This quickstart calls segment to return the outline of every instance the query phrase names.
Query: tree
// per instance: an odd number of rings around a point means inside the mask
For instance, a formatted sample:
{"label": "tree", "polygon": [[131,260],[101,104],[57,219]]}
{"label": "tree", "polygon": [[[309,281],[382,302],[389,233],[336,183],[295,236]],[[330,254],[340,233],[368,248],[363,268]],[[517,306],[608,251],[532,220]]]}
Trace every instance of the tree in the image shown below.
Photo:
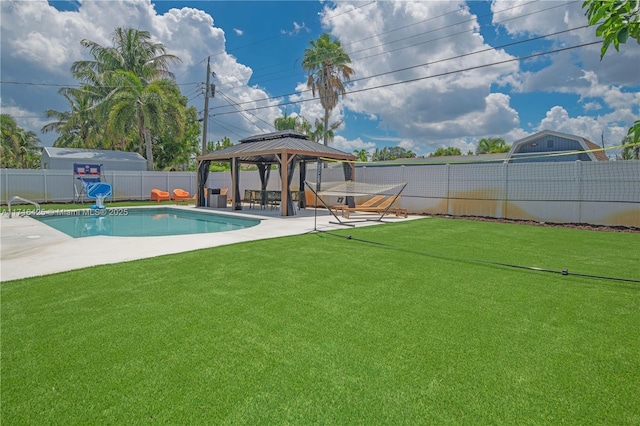
{"label": "tree", "polygon": [[84,83],[83,89],[92,94],[92,99],[97,105],[98,120],[107,122],[106,130],[108,137],[118,139],[130,134],[134,127],[137,132],[139,150],[143,145],[149,171],[154,169],[152,142],[152,133],[158,135],[162,133],[164,125],[175,126],[174,132],[179,133],[185,121],[179,112],[183,111],[179,96],[174,93],[177,87],[173,81],[173,74],[168,70],[171,63],[181,61],[178,57],[167,53],[163,44],[152,42],[150,32],[118,27],[112,35],[113,46],[107,47],[86,39],[81,41],[81,45],[89,49],[94,59],[74,62],[71,68],[72,75]]}
{"label": "tree", "polygon": [[621,156],[621,159],[626,160],[640,160],[640,144],[632,142],[631,136],[626,136],[622,141],[623,148]]}
{"label": "tree", "polygon": [[288,116],[285,114],[284,116],[278,117],[274,120],[274,126],[277,131],[294,130],[296,129],[298,122],[298,116]]}
{"label": "tree", "polygon": [[[233,146],[233,144],[229,138],[225,136],[223,139],[217,141],[215,144],[211,141],[207,142],[207,152],[217,151]],[[220,163],[210,163],[210,171],[227,171],[231,169],[231,165],[230,162],[224,162]]]}
{"label": "tree", "polygon": [[182,138],[175,134],[170,126],[165,127],[165,130],[161,136],[157,138],[153,146],[154,152],[153,156],[156,167],[160,170],[195,170],[195,157],[199,152],[200,148],[201,134],[196,107],[190,107],[186,109],[184,132]]}
{"label": "tree", "polygon": [[0,152],[0,157],[3,168],[21,168],[26,169],[39,167],[41,151],[38,145],[39,141],[35,133],[31,131],[26,131],[18,126],[14,118],[7,114],[0,115],[0,131],[1,135]]}
{"label": "tree", "polygon": [[147,170],[154,170],[152,143],[152,134],[159,135],[165,130],[165,125],[169,125],[175,133],[175,137],[181,138],[184,130],[184,116],[185,110],[177,84],[172,80],[162,79],[153,81],[145,86],[137,76],[130,72],[116,71],[106,81],[112,82],[114,88],[111,94],[100,105],[101,110],[108,111],[107,128],[110,134],[116,138],[125,136],[134,128],[138,131],[140,147],[144,146],[147,162]]}
{"label": "tree", "polygon": [[603,43],[601,49],[601,59],[604,57],[611,43],[613,43],[616,51],[619,51],[619,45],[626,42],[630,36],[640,44],[640,1],[636,0],[588,0],[583,3],[582,8],[587,9],[585,13],[591,26],[600,24],[596,30],[596,36],[603,38]]}
{"label": "tree", "polygon": [[220,140],[215,143],[215,146],[212,142],[208,142],[208,148],[209,152],[214,151],[218,151],[233,146],[233,144],[230,139],[230,138],[225,136]]}
{"label": "tree", "polygon": [[410,150],[407,150],[401,147],[395,146],[397,147],[385,147],[381,150],[376,148],[372,156],[372,161],[386,161],[399,159],[404,158],[415,158],[417,155]]}
{"label": "tree", "polygon": [[71,70],[74,77],[94,85],[99,85],[102,75],[119,70],[131,72],[141,79],[144,85],[148,84],[153,80],[166,78],[173,79],[174,75],[169,70],[170,64],[181,61],[177,56],[166,53],[166,48],[160,43],[151,42],[151,36],[149,32],[130,28],[117,27],[112,34],[113,47],[106,47],[85,38],[81,42],[82,46],[89,49],[94,59],[89,61],[76,61],[72,66]]}
{"label": "tree", "polygon": [[483,138],[479,140],[476,150],[476,154],[485,154],[502,153],[509,152],[511,146],[507,144],[503,138]]}
{"label": "tree", "polygon": [[315,120],[315,129],[313,130],[309,129],[308,134],[309,138],[314,141],[319,143],[322,140],[327,141],[333,141],[335,135],[334,132],[342,123],[342,121],[335,122],[330,125],[329,129],[325,133],[324,128],[325,130],[324,124],[319,120]]}
{"label": "tree", "polygon": [[436,151],[429,154],[429,157],[442,156],[447,156],[462,155],[462,153],[460,149],[459,148],[451,147],[444,148],[440,147]]}
{"label": "tree", "polygon": [[[70,111],[60,111],[49,109],[45,110],[45,115],[49,118],[54,118],[57,120],[43,126],[41,130],[44,133],[55,132],[60,135],[54,142],[54,147],[87,148],[108,148],[104,144],[104,126],[98,120],[94,109],[95,105],[92,99],[92,95],[85,90],[74,88],[64,88],[59,91],[65,98],[68,102],[71,109]],[[109,148],[114,147],[112,142]]]}
{"label": "tree", "polygon": [[[585,0],[581,8],[586,9],[586,14],[590,26],[599,25],[596,30],[596,36],[604,38],[601,50],[601,60],[604,56],[612,42],[617,52],[621,43],[626,43],[629,37],[634,38],[640,45],[640,0]],[[633,126],[629,129],[628,134],[634,144],[640,143],[640,120],[636,120]]]}
{"label": "tree", "polygon": [[324,146],[328,145],[329,117],[332,110],[337,106],[340,95],[345,96],[347,92],[342,82],[349,81],[355,71],[347,65],[351,63],[349,55],[345,52],[338,40],[331,40],[329,34],[324,33],[315,41],[310,42],[311,47],[305,50],[302,62],[302,68],[308,72],[307,87],[311,89],[314,97],[318,93],[324,112],[323,127],[324,131],[323,140]]}
{"label": "tree", "polygon": [[356,149],[352,151],[357,157],[359,162],[368,162],[369,155],[370,155],[368,151],[365,149],[359,149],[361,150]]}

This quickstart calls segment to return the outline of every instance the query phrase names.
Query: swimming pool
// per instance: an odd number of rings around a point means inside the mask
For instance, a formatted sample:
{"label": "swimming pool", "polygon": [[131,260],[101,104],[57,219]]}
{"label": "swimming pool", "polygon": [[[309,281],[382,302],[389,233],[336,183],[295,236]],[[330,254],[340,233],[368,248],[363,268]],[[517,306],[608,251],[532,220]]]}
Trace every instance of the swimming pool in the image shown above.
{"label": "swimming pool", "polygon": [[165,207],[163,208],[126,208],[98,210],[66,210],[62,212],[56,212],[34,217],[39,221],[74,238],[78,238],[102,235],[111,236],[132,237],[161,236],[224,232],[252,227],[259,224],[260,220],[241,218],[211,213],[195,212]]}

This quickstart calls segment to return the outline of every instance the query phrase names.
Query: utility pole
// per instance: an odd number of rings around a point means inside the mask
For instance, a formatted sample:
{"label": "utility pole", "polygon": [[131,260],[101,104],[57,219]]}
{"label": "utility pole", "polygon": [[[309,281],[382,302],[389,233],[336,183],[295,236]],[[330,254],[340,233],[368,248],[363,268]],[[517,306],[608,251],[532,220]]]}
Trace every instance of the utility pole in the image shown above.
{"label": "utility pole", "polygon": [[210,69],[210,56],[207,59],[207,66],[206,77],[205,90],[204,113],[203,117],[202,140],[202,155],[206,154],[207,140],[208,115],[209,103],[209,98],[213,98],[215,95],[215,84],[210,83],[210,77],[211,75],[215,76],[215,73],[212,73]]}

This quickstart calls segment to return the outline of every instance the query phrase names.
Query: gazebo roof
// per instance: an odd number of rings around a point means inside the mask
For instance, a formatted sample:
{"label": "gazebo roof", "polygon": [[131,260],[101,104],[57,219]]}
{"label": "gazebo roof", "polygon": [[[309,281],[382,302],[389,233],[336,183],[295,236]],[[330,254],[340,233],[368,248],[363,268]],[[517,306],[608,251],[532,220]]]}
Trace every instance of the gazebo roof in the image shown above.
{"label": "gazebo roof", "polygon": [[310,140],[303,134],[292,131],[282,131],[254,136],[240,140],[238,144],[218,151],[214,151],[197,157],[197,161],[224,161],[236,158],[242,163],[278,163],[277,155],[285,152],[289,155],[296,155],[302,160],[315,160],[319,157],[342,160],[356,160],[355,156]]}

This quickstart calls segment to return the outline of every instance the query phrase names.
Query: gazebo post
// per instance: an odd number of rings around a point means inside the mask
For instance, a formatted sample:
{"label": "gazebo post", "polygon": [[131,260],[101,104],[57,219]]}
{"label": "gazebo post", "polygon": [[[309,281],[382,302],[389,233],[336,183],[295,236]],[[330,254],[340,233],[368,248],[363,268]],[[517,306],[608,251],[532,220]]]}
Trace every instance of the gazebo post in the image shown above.
{"label": "gazebo post", "polygon": [[281,216],[288,216],[288,166],[289,168],[288,154],[286,150],[283,150],[281,157],[281,174],[280,172],[281,178]]}
{"label": "gazebo post", "polygon": [[232,195],[232,210],[242,210],[241,203],[238,198],[239,190],[239,162],[237,157],[233,157],[231,160],[232,176],[232,183],[231,187]]}

